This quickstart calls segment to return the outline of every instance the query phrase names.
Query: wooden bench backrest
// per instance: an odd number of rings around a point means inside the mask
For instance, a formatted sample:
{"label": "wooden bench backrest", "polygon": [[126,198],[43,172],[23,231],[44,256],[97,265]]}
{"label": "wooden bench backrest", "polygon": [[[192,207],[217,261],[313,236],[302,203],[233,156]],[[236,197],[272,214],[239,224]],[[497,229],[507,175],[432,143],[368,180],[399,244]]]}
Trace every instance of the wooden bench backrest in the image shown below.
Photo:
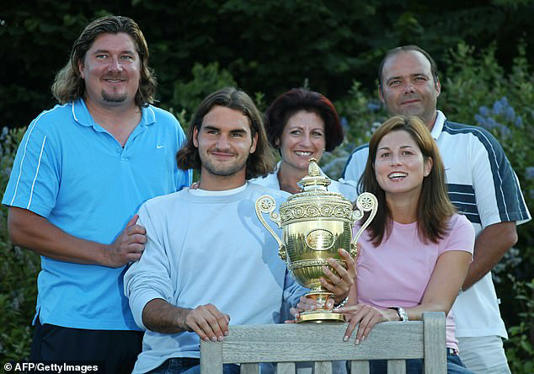
{"label": "wooden bench backrest", "polygon": [[423,321],[387,322],[377,324],[366,339],[358,345],[354,344],[355,332],[347,343],[342,340],[347,324],[295,324],[231,326],[229,335],[221,342],[201,342],[201,374],[222,374],[222,364],[227,363],[241,363],[241,374],[259,373],[259,362],[277,362],[277,374],[295,373],[295,362],[314,362],[315,374],[331,374],[331,360],[347,360],[351,362],[352,373],[368,373],[369,369],[368,360],[379,359],[388,360],[388,374],[405,373],[405,359],[424,358],[424,374],[446,374],[445,313],[424,313]]}

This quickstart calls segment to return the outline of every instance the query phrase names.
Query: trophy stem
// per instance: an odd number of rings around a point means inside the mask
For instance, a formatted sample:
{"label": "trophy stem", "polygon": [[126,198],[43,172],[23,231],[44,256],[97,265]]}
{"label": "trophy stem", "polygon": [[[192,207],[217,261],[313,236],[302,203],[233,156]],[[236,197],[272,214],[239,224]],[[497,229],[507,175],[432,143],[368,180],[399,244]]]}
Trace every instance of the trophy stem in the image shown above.
{"label": "trophy stem", "polygon": [[[301,312],[298,317],[296,321],[297,323],[308,322],[320,323],[325,322],[344,322],[344,318],[343,314],[333,312],[333,307],[328,307],[328,303],[330,299],[333,299],[333,293],[325,291],[313,291],[306,294],[305,297],[314,300],[316,304],[316,309],[309,311]],[[333,306],[333,303],[330,304]]]}

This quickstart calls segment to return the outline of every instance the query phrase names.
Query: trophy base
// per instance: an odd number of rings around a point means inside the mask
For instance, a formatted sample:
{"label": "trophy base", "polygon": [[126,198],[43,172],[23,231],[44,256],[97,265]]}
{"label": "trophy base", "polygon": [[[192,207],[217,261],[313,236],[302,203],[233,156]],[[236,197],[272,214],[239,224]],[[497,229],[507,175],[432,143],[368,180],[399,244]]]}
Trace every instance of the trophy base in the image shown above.
{"label": "trophy base", "polygon": [[311,322],[315,323],[332,322],[345,322],[343,314],[339,313],[324,311],[325,312],[318,311],[313,312],[306,312],[300,313],[299,318],[295,319],[297,323]]}
{"label": "trophy base", "polygon": [[311,322],[315,323],[330,322],[344,322],[344,315],[340,313],[335,313],[332,309],[334,302],[333,297],[333,293],[320,290],[315,290],[306,294],[305,297],[315,301],[316,309],[314,310],[305,311],[301,312],[296,320],[297,323]]}

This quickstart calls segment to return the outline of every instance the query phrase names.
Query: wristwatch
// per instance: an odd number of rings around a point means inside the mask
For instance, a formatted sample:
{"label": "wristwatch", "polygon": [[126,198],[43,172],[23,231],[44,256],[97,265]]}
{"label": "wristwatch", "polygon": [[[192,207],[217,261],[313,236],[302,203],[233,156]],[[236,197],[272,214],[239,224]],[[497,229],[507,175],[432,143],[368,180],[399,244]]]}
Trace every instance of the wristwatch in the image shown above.
{"label": "wristwatch", "polygon": [[393,309],[397,311],[399,317],[402,322],[408,321],[408,315],[406,311],[403,307],[393,307],[390,309]]}

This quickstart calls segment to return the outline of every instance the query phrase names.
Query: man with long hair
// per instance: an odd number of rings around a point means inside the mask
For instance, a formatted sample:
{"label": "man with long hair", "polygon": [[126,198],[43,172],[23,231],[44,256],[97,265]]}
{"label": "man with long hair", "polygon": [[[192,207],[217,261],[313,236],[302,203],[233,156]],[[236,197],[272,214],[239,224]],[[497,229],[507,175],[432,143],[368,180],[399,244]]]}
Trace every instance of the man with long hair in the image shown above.
{"label": "man with long hair", "polygon": [[136,325],[123,292],[123,275],[129,262],[139,259],[146,240],[144,228],[137,224],[137,211],[142,203],[150,198],[179,190],[191,182],[191,171],[179,170],[174,163],[174,156],[186,137],[177,120],[169,113],[153,106],[156,82],[148,63],[148,47],[139,26],[129,17],[109,16],[94,20],[82,32],[74,43],[68,63],[56,76],[52,91],[59,104],[50,110],[42,112],[30,125],[19,147],[3,202],[9,206],[8,228],[12,242],[30,249],[41,255],[41,271],[38,278],[38,295],[35,320],[35,332],[30,361],[102,363],[107,373],[129,373],[141,348],[142,333]]}
{"label": "man with long hair", "polygon": [[[387,52],[379,67],[379,97],[391,115],[416,115],[426,124],[437,144],[444,162],[449,197],[460,213],[465,215],[473,226],[477,235],[474,248],[474,255],[460,293],[453,307],[461,360],[471,370],[478,373],[510,373],[503,347],[502,338],[507,338],[506,328],[500,314],[499,305],[491,275],[491,270],[517,241],[516,225],[527,221],[531,218],[523,198],[517,178],[500,144],[489,132],[480,127],[470,126],[449,121],[442,112],[436,109],[437,101],[441,88],[436,64],[430,55],[418,46],[410,45],[395,48]],[[344,169],[344,178],[357,181],[363,173],[369,153],[368,144],[356,148]]]}
{"label": "man with long hair", "polygon": [[[200,105],[192,120],[187,143],[177,154],[178,165],[182,170],[193,168],[201,171],[198,189],[185,189],[172,194],[151,199],[142,206],[139,213],[141,223],[147,230],[146,250],[140,260],[132,265],[125,275],[125,288],[136,323],[146,328],[142,350],[134,369],[133,373],[199,373],[199,339],[217,341],[224,339],[231,318],[233,324],[265,324],[281,322],[282,304],[295,305],[305,290],[296,284],[277,253],[277,243],[261,224],[255,213],[255,201],[264,194],[270,194],[280,204],[289,196],[286,192],[263,187],[247,180],[272,172],[274,164],[273,155],[267,139],[260,114],[247,93],[233,88],[225,88],[210,94]],[[333,292],[338,299],[346,298],[355,273],[353,261],[348,257],[348,270],[334,263],[343,286]],[[239,372],[237,366],[226,366],[224,372]]]}

